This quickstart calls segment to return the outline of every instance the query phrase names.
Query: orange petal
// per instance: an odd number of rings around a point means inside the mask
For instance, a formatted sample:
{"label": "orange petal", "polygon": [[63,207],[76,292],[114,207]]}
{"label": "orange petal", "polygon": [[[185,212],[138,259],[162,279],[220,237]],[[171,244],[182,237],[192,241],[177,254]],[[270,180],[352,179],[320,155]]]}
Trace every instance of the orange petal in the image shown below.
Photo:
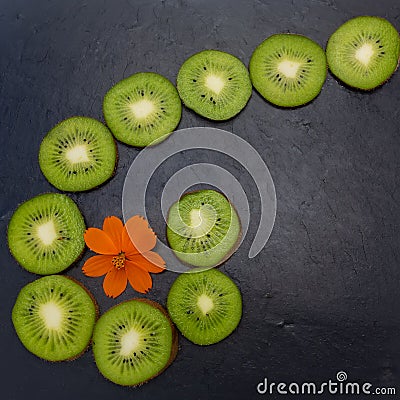
{"label": "orange petal", "polygon": [[126,289],[127,283],[127,276],[124,268],[120,269],[112,268],[107,274],[103,282],[103,287],[106,295],[113,298],[117,297]]}
{"label": "orange petal", "polygon": [[165,261],[157,253],[153,252],[147,252],[142,255],[139,254],[131,256],[130,258],[125,260],[126,265],[133,265],[151,273],[159,273],[165,270]]}
{"label": "orange petal", "polygon": [[93,251],[99,254],[111,255],[115,255],[119,253],[120,249],[117,249],[111,238],[103,231],[97,228],[88,228],[84,234],[84,238],[87,246]]}
{"label": "orange petal", "polygon": [[152,285],[152,280],[150,274],[142,269],[131,265],[126,265],[126,272],[129,282],[134,289],[138,292],[143,293],[147,293],[151,289]]}
{"label": "orange petal", "polygon": [[[147,220],[142,217],[137,215],[131,218],[126,222],[125,227],[125,233],[123,233],[123,250],[129,257],[129,254],[134,254],[136,249],[138,250],[135,252],[143,253],[148,251],[154,248],[156,244],[156,236],[152,229],[149,226]],[[129,245],[128,240],[133,244]]]}
{"label": "orange petal", "polygon": [[165,264],[166,264],[163,258],[157,253],[152,251],[149,251],[143,254],[144,259],[145,258],[150,262],[155,265],[161,268],[161,269],[165,269]]}
{"label": "orange petal", "polygon": [[103,255],[99,255],[91,257],[87,260],[82,268],[83,273],[87,276],[93,277],[97,277],[107,274],[113,266],[111,262],[113,256]]}
{"label": "orange petal", "polygon": [[114,216],[109,216],[104,219],[103,226],[103,230],[111,239],[117,248],[118,250],[122,249],[121,244],[122,246],[122,232],[124,228],[123,225],[122,221],[118,218]]}
{"label": "orange petal", "polygon": [[130,237],[129,236],[125,227],[124,228],[122,234],[122,251],[128,256],[130,256],[140,254],[139,252],[133,244]]}

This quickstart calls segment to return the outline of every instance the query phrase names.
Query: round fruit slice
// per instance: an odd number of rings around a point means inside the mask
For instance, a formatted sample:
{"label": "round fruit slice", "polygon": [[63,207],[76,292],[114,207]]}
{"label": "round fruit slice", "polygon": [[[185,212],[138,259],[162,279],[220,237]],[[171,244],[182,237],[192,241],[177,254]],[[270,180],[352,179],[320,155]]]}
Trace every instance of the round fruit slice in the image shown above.
{"label": "round fruit slice", "polygon": [[325,81],[327,73],[327,66],[325,52],[317,43],[304,36],[292,34],[277,34],[271,36],[262,42],[255,50],[252,55],[249,66],[250,76],[253,84],[257,91],[267,100],[273,104],[283,107],[294,107],[306,104],[315,98],[320,92]]}
{"label": "round fruit slice", "polygon": [[213,190],[203,190],[186,194],[177,202],[172,205],[169,211],[167,225],[167,238],[170,246],[178,258],[184,262],[197,267],[210,268],[220,264],[230,257],[237,248],[241,237],[241,228],[239,218],[235,210],[225,196]]}
{"label": "round fruit slice", "polygon": [[93,350],[96,364],[101,373],[108,379],[117,384],[125,386],[135,386],[144,383],[158,375],[172,363],[177,354],[177,334],[166,312],[159,304],[149,300],[141,299],[135,299],[120,304],[107,311],[98,321],[95,327],[93,337]]}
{"label": "round fruit slice", "polygon": [[174,85],[167,78],[155,73],[137,73],[121,81],[109,90],[105,96],[103,104],[103,111],[106,122],[113,134],[118,140],[131,146],[142,147],[160,142],[173,132],[180,120],[182,107],[180,98]]}
{"label": "round fruit slice", "polygon": [[186,106],[202,116],[214,120],[226,120],[238,114],[246,105],[251,95],[252,89],[248,71],[244,64],[237,58],[227,53],[215,50],[205,50],[192,56],[184,62],[179,71],[177,78],[177,88],[182,100]]}
{"label": "round fruit slice", "polygon": [[172,286],[168,295],[167,302],[168,311],[173,321],[179,330],[184,336],[195,344],[204,345],[208,345],[216,343],[222,340],[232,333],[239,323],[242,313],[242,301],[240,291],[236,285],[231,279],[221,272],[214,269],[201,272],[181,274],[175,281]]}
{"label": "round fruit slice", "polygon": [[398,65],[400,52],[400,41],[399,34],[395,28],[385,19],[377,17],[366,16],[362,16],[351,19],[338,28],[329,39],[326,50],[329,68],[334,75],[348,85],[359,89],[368,90],[372,89],[384,83],[395,71]]}
{"label": "round fruit slice", "polygon": [[46,135],[41,144],[39,154],[39,162],[41,170],[48,181],[57,188],[64,191],[84,191],[92,189],[100,185],[112,177],[116,168],[117,152],[114,140],[109,130],[101,123],[95,119],[84,117],[73,117],[59,123]]}
{"label": "round fruit slice", "polygon": [[91,338],[97,314],[97,308],[91,295],[83,286],[64,276],[54,275],[41,278],[25,286],[20,292],[12,311],[12,320],[17,334],[23,345],[31,352],[37,356],[49,361],[59,361],[76,358],[83,353],[88,346]]}
{"label": "round fruit slice", "polygon": [[54,274],[63,271],[79,258],[83,251],[85,246],[83,235],[86,228],[83,218],[76,204],[66,195],[53,193],[48,193],[37,196],[20,205],[12,216],[8,228],[8,244],[12,254],[22,267],[33,273],[44,275]]}

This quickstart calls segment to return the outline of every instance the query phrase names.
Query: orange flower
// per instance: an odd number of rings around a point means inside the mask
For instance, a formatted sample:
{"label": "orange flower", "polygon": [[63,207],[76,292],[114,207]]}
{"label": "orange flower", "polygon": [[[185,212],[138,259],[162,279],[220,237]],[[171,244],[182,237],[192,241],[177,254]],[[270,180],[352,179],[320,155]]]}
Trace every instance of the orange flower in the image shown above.
{"label": "orange flower", "polygon": [[152,286],[152,279],[149,273],[161,273],[165,268],[165,261],[156,253],[150,250],[156,246],[156,236],[143,217],[137,216],[130,218],[124,226],[121,220],[113,215],[104,219],[103,230],[95,228],[90,228],[85,231],[84,238],[87,246],[93,251],[99,254],[88,259],[82,268],[85,275],[95,277],[106,275],[103,282],[103,287],[106,295],[113,298],[119,296],[126,288],[128,281],[135,290],[142,293],[148,292]]}

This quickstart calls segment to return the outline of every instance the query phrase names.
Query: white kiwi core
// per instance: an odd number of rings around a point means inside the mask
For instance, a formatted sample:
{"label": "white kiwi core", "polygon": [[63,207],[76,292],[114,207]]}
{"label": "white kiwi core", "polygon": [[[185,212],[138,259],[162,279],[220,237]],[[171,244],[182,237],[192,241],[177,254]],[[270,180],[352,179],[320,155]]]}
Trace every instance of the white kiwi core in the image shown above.
{"label": "white kiwi core", "polygon": [[205,83],[206,87],[216,94],[218,95],[221,92],[225,85],[225,83],[223,79],[216,75],[208,75],[205,80]]}
{"label": "white kiwi core", "polygon": [[366,66],[368,65],[370,61],[372,56],[374,55],[374,51],[372,46],[368,43],[364,43],[360,48],[358,48],[355,54],[355,58],[361,63]]}
{"label": "white kiwi core", "polygon": [[130,330],[121,337],[121,342],[120,355],[123,356],[127,356],[131,354],[139,346],[140,340],[140,334],[136,331],[133,329]]}
{"label": "white kiwi core", "polygon": [[57,237],[57,235],[54,223],[51,219],[50,221],[47,222],[38,226],[37,231],[38,236],[42,243],[47,246],[52,244],[53,242]]}
{"label": "white kiwi core", "polygon": [[47,329],[52,330],[60,330],[62,323],[62,311],[59,306],[55,303],[51,301],[41,305],[39,313]]}
{"label": "white kiwi core", "polygon": [[190,226],[193,228],[199,228],[202,223],[201,209],[193,209],[191,210],[190,211]]}
{"label": "white kiwi core", "polygon": [[214,304],[211,298],[205,294],[202,294],[198,299],[197,304],[203,314],[205,315],[214,308]]}
{"label": "white kiwi core", "polygon": [[71,164],[75,164],[89,161],[89,156],[88,158],[87,150],[85,145],[77,145],[67,151],[65,155],[67,159]]}
{"label": "white kiwi core", "polygon": [[297,62],[293,61],[285,60],[281,62],[280,62],[277,67],[278,71],[288,78],[296,78],[298,70],[301,64]]}
{"label": "white kiwi core", "polygon": [[130,103],[130,108],[134,115],[136,119],[142,120],[149,116],[154,110],[154,103],[148,100],[144,99],[131,104]]}

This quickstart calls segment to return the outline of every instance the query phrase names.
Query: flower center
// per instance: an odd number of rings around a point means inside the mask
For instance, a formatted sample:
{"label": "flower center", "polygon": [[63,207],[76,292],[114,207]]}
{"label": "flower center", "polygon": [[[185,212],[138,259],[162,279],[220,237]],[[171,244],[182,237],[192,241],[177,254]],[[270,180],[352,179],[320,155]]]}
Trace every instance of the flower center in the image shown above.
{"label": "flower center", "polygon": [[124,264],[125,258],[126,258],[124,253],[120,253],[119,255],[113,257],[112,259],[112,263],[117,270],[124,268]]}

